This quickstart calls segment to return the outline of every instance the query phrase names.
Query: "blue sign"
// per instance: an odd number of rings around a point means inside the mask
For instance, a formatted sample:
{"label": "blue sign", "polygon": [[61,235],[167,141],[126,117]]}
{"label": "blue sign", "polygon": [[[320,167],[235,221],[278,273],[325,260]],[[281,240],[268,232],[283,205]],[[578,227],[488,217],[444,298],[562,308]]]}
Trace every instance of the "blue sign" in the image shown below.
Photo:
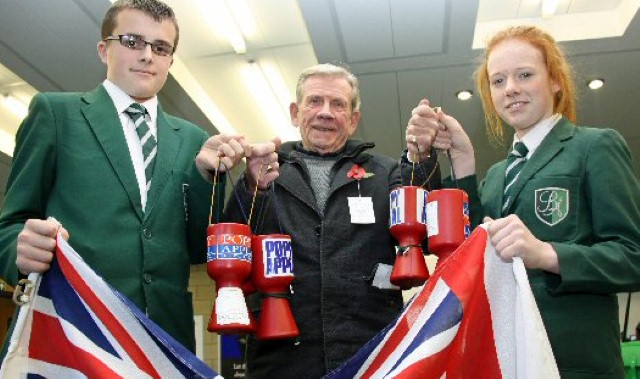
{"label": "blue sign", "polygon": [[265,277],[284,276],[293,275],[293,259],[291,241],[287,239],[271,239],[263,241],[264,263]]}

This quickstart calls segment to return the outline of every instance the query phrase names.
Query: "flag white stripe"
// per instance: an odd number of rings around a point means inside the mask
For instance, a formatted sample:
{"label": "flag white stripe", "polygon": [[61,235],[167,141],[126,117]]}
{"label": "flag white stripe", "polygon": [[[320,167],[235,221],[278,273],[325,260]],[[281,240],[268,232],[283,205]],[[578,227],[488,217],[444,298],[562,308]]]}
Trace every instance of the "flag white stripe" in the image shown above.
{"label": "flag white stripe", "polygon": [[[432,316],[435,311],[441,304],[444,299],[451,291],[447,284],[443,280],[439,279],[434,288],[427,302],[417,315],[416,314],[413,318],[411,314],[406,315],[409,320],[414,319],[408,332],[403,338],[394,351],[385,361],[380,367],[372,376],[372,378],[384,378],[392,370],[394,366],[402,356],[420,331],[420,329],[412,325],[424,325]],[[375,353],[371,355],[368,361],[372,361],[377,356],[379,351],[384,344],[380,344]],[[445,345],[434,346],[434,350],[438,351],[447,346]],[[387,336],[391,335],[396,328],[392,328],[387,334]],[[365,370],[361,369],[357,377],[359,377]],[[409,306],[407,312],[413,311]]]}
{"label": "flag white stripe", "polygon": [[388,373],[384,378],[393,378],[405,369],[421,360],[440,352],[445,348],[451,344],[459,329],[460,325],[459,323],[454,326],[431,338],[420,345],[413,351],[400,363],[396,369]]}
{"label": "flag white stripe", "polygon": [[[76,328],[76,326],[68,322],[58,315],[51,300],[44,297],[37,297],[34,302],[34,310],[58,320],[69,342],[78,348],[85,351],[94,356],[103,362],[115,372],[123,377],[150,378],[150,376],[140,370],[122,349],[117,349],[123,360],[110,354],[97,345],[83,333]],[[84,304],[94,320],[109,339],[114,347],[121,348],[108,331],[86,305]]]}
{"label": "flag white stripe", "polygon": [[[100,300],[107,304],[115,318],[122,324],[124,329],[128,331],[134,341],[139,345],[141,350],[153,365],[161,377],[173,378],[182,377],[181,373],[177,369],[167,358],[133,314],[116,296],[108,285],[100,277],[96,280],[90,281],[84,281],[93,291]],[[83,278],[92,276],[91,270],[82,259],[64,239],[59,235],[57,239],[58,246],[65,251],[66,255]]]}
{"label": "flag white stripe", "polygon": [[397,325],[405,316],[408,311],[412,309],[412,305],[411,305],[417,296],[414,296],[409,302],[409,303],[401,314],[396,321],[395,325],[389,330],[378,344],[378,345],[369,355],[366,361],[364,362],[359,371],[354,378],[360,378],[364,372],[366,366],[367,368],[379,353],[383,346],[386,344],[392,333],[395,329]]}
{"label": "flag white stripe", "polygon": [[84,374],[74,369],[68,367],[57,365],[34,359],[24,357],[20,357],[20,360],[24,360],[24,363],[17,365],[18,366],[24,368],[26,372],[18,373],[14,373],[15,378],[26,378],[26,374],[36,374],[46,378],[84,379],[88,377]]}
{"label": "flag white stripe", "polygon": [[[485,251],[485,271],[484,275],[485,287],[490,307],[494,337],[499,364],[504,378],[533,379],[541,378],[556,379],[560,377],[547,335],[536,303],[531,290],[524,265],[520,258],[514,258],[512,264],[502,262],[490,241],[488,239]],[[487,223],[481,226],[486,228]]]}

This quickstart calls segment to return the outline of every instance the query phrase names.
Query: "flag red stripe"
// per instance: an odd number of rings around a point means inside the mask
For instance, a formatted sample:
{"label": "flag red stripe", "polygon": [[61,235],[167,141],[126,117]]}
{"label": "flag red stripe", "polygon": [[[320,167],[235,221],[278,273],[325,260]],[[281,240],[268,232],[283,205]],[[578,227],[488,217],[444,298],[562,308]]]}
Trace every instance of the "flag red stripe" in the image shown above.
{"label": "flag red stripe", "polygon": [[[452,254],[442,269],[442,277],[463,304],[463,316],[461,325],[456,337],[452,343],[447,370],[447,378],[467,378],[490,379],[502,377],[497,355],[497,349],[495,344],[490,307],[484,281],[485,263],[484,259],[487,241],[487,231],[478,227],[464,245],[465,249],[458,249],[462,254]],[[455,267],[455,270],[446,270],[445,266]]]}
{"label": "flag red stripe", "polygon": [[[408,377],[423,377],[422,370],[442,374],[444,370],[435,369],[446,366],[447,378],[475,377],[480,378],[497,378],[501,376],[493,334],[489,304],[484,285],[484,257],[487,240],[486,230],[478,228],[463,245],[452,254],[446,261],[439,265],[433,275],[397,325],[384,345],[362,376],[363,379],[371,377],[388,359],[405,337],[415,322],[415,317],[407,317],[422,310],[431,296],[439,276],[443,279],[462,303],[463,315],[460,327],[451,345],[444,350],[420,361],[404,370],[421,376],[405,376]],[[466,318],[465,315],[474,315]]]}
{"label": "flag red stripe", "polygon": [[363,374],[361,378],[365,379],[371,377],[386,361],[389,356],[393,353],[414,324],[415,318],[405,316],[417,312],[419,313],[424,307],[429,298],[437,280],[429,280],[425,285],[424,289],[420,293],[414,300],[405,314],[392,331],[386,342],[368,368]]}
{"label": "flag red stripe", "polygon": [[67,367],[78,371],[90,378],[103,379],[120,379],[122,377],[112,370],[98,358],[86,351],[79,348],[71,343],[68,339],[58,319],[36,311],[33,315],[32,329],[29,345],[29,354],[30,358],[61,366]]}
{"label": "flag red stripe", "polygon": [[[437,270],[426,283],[423,289],[414,300],[410,307],[392,332],[385,344],[366,371],[362,375],[363,379],[368,378],[379,369],[396,349],[413,325],[416,317],[406,317],[413,313],[420,312],[424,307],[431,296],[437,282],[439,276],[445,276],[444,273],[449,270],[446,269],[459,254],[454,252],[445,263],[437,266]],[[476,258],[480,255],[480,262],[474,261],[474,265],[477,266],[482,263],[482,255],[476,254]],[[471,240],[479,240],[472,235],[469,240],[466,241],[464,245],[469,244]],[[480,244],[486,244],[486,234],[484,239],[480,238]],[[471,278],[476,278],[477,271],[470,273]],[[459,294],[463,288],[459,288],[453,293]],[[468,279],[465,284],[470,285]],[[484,253],[484,248],[482,248],[482,254]],[[456,251],[464,250],[461,248]],[[465,299],[461,298],[461,302]]]}
{"label": "flag red stripe", "polygon": [[154,378],[160,378],[158,373],[147,357],[123,326],[109,310],[107,306],[99,299],[69,261],[64,253],[57,246],[57,256],[61,269],[69,282],[91,309],[111,332],[114,337],[121,345],[138,368],[147,373]]}
{"label": "flag red stripe", "polygon": [[[446,356],[450,354],[451,346],[448,347],[433,355],[425,358],[404,369],[403,371],[394,377],[394,379],[413,379],[417,378],[424,379],[441,379],[446,370],[447,362]],[[447,379],[452,378],[447,374]]]}

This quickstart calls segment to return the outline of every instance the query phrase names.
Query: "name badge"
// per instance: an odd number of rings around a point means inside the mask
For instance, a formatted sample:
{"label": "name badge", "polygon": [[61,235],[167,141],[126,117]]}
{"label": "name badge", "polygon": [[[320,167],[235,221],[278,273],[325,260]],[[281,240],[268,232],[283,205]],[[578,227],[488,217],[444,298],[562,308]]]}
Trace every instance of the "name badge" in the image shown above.
{"label": "name badge", "polygon": [[376,265],[374,277],[371,285],[381,289],[391,289],[398,290],[401,288],[395,285],[390,282],[390,278],[393,270],[393,266],[387,264],[379,263]]}
{"label": "name badge", "polygon": [[374,215],[372,199],[371,197],[348,197],[348,204],[350,212],[351,218],[351,223],[356,224],[371,224],[375,223],[375,215]]}

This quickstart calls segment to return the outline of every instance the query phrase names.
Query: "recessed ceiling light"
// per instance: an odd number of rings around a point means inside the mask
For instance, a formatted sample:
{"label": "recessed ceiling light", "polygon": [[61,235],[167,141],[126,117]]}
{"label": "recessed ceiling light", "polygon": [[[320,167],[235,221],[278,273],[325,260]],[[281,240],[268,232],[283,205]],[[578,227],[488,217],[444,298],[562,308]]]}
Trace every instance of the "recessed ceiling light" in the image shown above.
{"label": "recessed ceiling light", "polygon": [[456,97],[460,100],[464,101],[468,100],[473,96],[473,92],[469,90],[463,90],[456,93]]}
{"label": "recessed ceiling light", "polygon": [[588,82],[588,84],[587,84],[590,89],[595,90],[601,88],[604,84],[604,80],[602,79],[593,79]]}

